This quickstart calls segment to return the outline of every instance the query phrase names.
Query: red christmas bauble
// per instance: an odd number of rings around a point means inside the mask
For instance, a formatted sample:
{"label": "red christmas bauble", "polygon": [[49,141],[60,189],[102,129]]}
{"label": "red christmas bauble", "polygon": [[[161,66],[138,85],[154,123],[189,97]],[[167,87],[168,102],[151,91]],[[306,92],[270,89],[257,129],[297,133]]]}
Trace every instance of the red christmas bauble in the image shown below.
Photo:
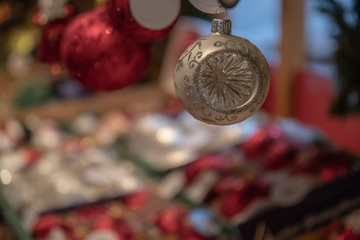
{"label": "red christmas bauble", "polygon": [[84,86],[91,90],[98,91],[113,90],[122,88],[140,81],[143,77],[149,64],[149,50],[147,46],[138,43],[123,30],[116,31],[110,23],[108,14],[105,6],[94,9],[87,13],[82,14],[75,18],[68,26],[64,34],[61,44],[61,57],[69,70],[70,74]]}
{"label": "red christmas bauble", "polygon": [[163,29],[157,30],[148,29],[142,26],[136,22],[131,12],[130,7],[130,0],[107,0],[107,6],[111,21],[114,26],[119,29],[126,29],[134,38],[137,42],[142,43],[150,43],[157,40],[167,36],[176,23],[176,20],[170,25]]}

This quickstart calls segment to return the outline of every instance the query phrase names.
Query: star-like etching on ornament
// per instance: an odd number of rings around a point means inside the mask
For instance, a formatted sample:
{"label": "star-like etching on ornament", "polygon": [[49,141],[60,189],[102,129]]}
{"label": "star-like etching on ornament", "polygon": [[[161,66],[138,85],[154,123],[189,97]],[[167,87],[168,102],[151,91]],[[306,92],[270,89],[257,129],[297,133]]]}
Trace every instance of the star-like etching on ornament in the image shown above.
{"label": "star-like etching on ornament", "polygon": [[238,109],[252,97],[256,84],[256,77],[252,66],[250,62],[238,52],[234,51],[221,50],[209,55],[200,63],[196,70],[194,77],[194,83],[196,90],[204,104],[208,106],[216,112],[227,113],[236,111]]}

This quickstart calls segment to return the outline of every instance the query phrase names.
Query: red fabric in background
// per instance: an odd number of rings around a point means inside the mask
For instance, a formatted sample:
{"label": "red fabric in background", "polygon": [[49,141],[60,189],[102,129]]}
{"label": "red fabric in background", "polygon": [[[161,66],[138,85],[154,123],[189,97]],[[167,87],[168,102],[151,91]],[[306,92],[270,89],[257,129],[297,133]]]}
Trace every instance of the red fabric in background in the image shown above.
{"label": "red fabric in background", "polygon": [[332,80],[318,74],[306,71],[302,71],[299,75],[295,85],[296,92],[294,108],[294,116],[303,122],[306,123],[318,126],[329,138],[347,150],[360,156],[360,114],[354,115],[350,115],[346,117],[339,117],[330,114],[329,110],[332,101],[336,96]]}
{"label": "red fabric in background", "polygon": [[275,113],[275,84],[276,68],[271,66],[269,66],[270,72],[270,85],[268,95],[262,107],[262,109],[269,113]]}
{"label": "red fabric in background", "polygon": [[[294,99],[293,116],[304,123],[316,126],[325,133],[330,140],[349,151],[350,152],[360,156],[360,114],[343,117],[335,116],[330,114],[330,106],[332,101],[336,95],[333,81],[327,77],[316,73],[304,70],[305,71],[300,72],[294,85],[295,92]],[[268,96],[263,106],[264,110],[272,114],[276,113],[275,109],[276,67],[270,67],[271,84]]]}

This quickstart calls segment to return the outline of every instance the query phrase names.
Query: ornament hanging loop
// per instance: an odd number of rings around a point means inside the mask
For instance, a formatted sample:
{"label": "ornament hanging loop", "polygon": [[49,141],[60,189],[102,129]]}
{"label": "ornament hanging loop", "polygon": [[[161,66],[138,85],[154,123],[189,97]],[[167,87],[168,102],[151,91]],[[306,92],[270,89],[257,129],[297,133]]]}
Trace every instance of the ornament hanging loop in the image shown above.
{"label": "ornament hanging loop", "polygon": [[[228,13],[227,8],[226,8],[220,3],[219,3],[217,8],[215,12],[215,15],[217,19],[228,19]],[[222,18],[219,16],[223,13],[221,11],[219,14],[219,10],[222,9],[226,10],[225,11],[225,16],[226,17]]]}

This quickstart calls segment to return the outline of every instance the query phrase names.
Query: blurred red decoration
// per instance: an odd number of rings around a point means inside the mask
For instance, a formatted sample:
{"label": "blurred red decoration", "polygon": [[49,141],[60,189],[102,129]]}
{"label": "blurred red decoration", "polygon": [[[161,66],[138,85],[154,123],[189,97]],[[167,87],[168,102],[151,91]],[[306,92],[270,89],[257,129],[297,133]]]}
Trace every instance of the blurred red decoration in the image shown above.
{"label": "blurred red decoration", "polygon": [[188,214],[187,210],[181,207],[177,206],[171,206],[163,211],[159,216],[156,222],[156,226],[160,228],[163,233],[175,236],[178,236],[179,239],[186,240],[202,240],[209,239],[198,234],[194,230],[188,221],[187,214]]}
{"label": "blurred red decoration", "polygon": [[322,229],[323,240],[329,240],[333,239],[335,238],[333,237],[338,235],[340,231],[342,226],[341,225],[340,221],[337,219],[336,219],[332,221],[330,225],[327,226]]}
{"label": "blurred red decoration", "polygon": [[124,220],[116,220],[115,223],[114,228],[113,230],[118,234],[119,240],[135,240],[139,239],[136,237],[136,235],[128,222]]}
{"label": "blurred red decoration", "polygon": [[217,198],[218,203],[220,212],[227,218],[231,218],[242,211],[251,204],[258,200],[266,198],[268,196],[270,187],[269,185],[263,182],[259,181],[252,182],[245,185],[240,180],[240,184],[238,188],[236,187],[236,183],[239,183],[239,182],[234,179],[233,190],[229,192],[225,192]]}
{"label": "blurred red decoration", "polygon": [[182,226],[184,219],[186,215],[186,211],[185,210],[181,208],[176,206],[172,206],[167,209],[161,214],[159,216],[156,222],[156,224],[163,232],[173,234],[180,233],[183,227]]}
{"label": "blurred red decoration", "polygon": [[59,63],[55,63],[51,66],[50,70],[53,75],[59,75],[61,72],[61,67]]}
{"label": "blurred red decoration", "polygon": [[94,219],[94,228],[97,229],[105,229],[109,230],[111,229],[115,229],[115,221],[108,212],[102,212],[98,217]]}
{"label": "blurred red decoration", "polygon": [[198,174],[204,171],[208,170],[212,170],[216,171],[220,173],[225,172],[229,167],[229,161],[227,161],[226,156],[219,154],[213,154],[211,155],[206,155],[199,158],[197,160],[190,164],[186,171],[187,182],[190,183],[198,176]]}
{"label": "blurred red decoration", "polygon": [[259,129],[250,139],[241,145],[240,144],[240,148],[243,150],[246,157],[252,159],[256,158],[264,154],[269,146],[274,140],[275,139],[271,138],[267,130],[268,129]]}
{"label": "blurred red decoration", "polygon": [[109,17],[106,10],[106,6],[103,6],[78,16],[69,24],[65,32],[61,45],[61,57],[68,69],[71,75],[87,88],[96,91],[114,90],[122,88],[140,81],[144,76],[149,64],[149,50],[147,46],[137,43],[127,32],[122,29],[118,31],[110,24]]}
{"label": "blurred red decoration", "polygon": [[107,4],[108,10],[110,16],[111,22],[117,29],[123,29],[130,33],[134,40],[140,43],[150,43],[157,40],[162,38],[169,34],[169,33],[174,26],[176,21],[169,26],[163,29],[158,30],[154,30],[148,29],[142,26],[136,22],[131,13],[129,4],[130,0],[107,0]]}
{"label": "blurred red decoration", "polygon": [[[40,61],[48,63],[56,63],[60,62],[60,43],[62,39],[65,30],[67,26],[73,17],[74,15],[74,7],[69,4],[66,7],[66,13],[65,17],[61,18],[49,23],[44,26],[42,36],[37,52],[37,56]],[[41,15],[38,9],[33,16],[32,20],[34,24],[43,25],[41,22]],[[58,74],[53,74],[56,75]]]}
{"label": "blurred red decoration", "polygon": [[149,198],[150,196],[150,192],[146,190],[144,190],[142,191],[128,195],[124,197],[120,200],[122,202],[130,209],[135,211],[143,208],[146,202]]}
{"label": "blurred red decoration", "polygon": [[345,228],[342,234],[341,234],[335,239],[338,240],[360,240],[360,234],[353,233],[355,232],[350,228]]}
{"label": "blurred red decoration", "polygon": [[340,163],[338,164],[334,164],[331,166],[327,166],[320,170],[320,174],[321,178],[324,182],[329,182],[339,177],[345,176],[347,172],[347,167]]}
{"label": "blurred red decoration", "polygon": [[54,214],[48,214],[39,218],[36,223],[33,229],[33,234],[35,238],[43,239],[48,237],[52,229],[56,228],[60,228],[63,227],[61,219],[56,215]]}
{"label": "blurred red decoration", "polygon": [[42,154],[41,152],[36,149],[32,148],[29,148],[25,150],[25,153],[26,165],[29,166],[37,162],[40,158]]}
{"label": "blurred red decoration", "polygon": [[235,176],[229,175],[231,176],[225,176],[218,181],[215,185],[212,191],[217,195],[224,194],[234,191],[238,193],[243,193],[247,191],[249,187],[249,184],[243,179],[236,176]]}
{"label": "blurred red decoration", "polygon": [[314,174],[320,177],[323,182],[328,182],[345,175],[351,167],[351,160],[348,154],[344,152],[337,150],[332,150],[327,146],[321,146],[311,145],[306,148],[299,151],[297,155],[295,156],[291,171],[295,174],[302,173]]}
{"label": "blurred red decoration", "polygon": [[40,61],[48,63],[55,63],[60,61],[60,54],[59,50],[60,44],[61,38],[62,40],[63,33],[67,25],[66,23],[61,22],[59,23],[50,24],[50,25],[44,27],[42,38],[38,48],[37,56]]}
{"label": "blurred red decoration", "polygon": [[96,219],[103,215],[104,214],[106,209],[105,208],[103,205],[99,204],[90,204],[79,208],[78,210],[77,208],[76,215],[77,219],[81,222],[86,222],[90,220],[88,219]]}
{"label": "blurred red decoration", "polygon": [[280,139],[278,140],[273,142],[268,148],[265,154],[264,165],[265,163],[266,168],[271,169],[280,169],[292,163],[292,161],[296,153],[296,149],[291,144],[290,140]]}

